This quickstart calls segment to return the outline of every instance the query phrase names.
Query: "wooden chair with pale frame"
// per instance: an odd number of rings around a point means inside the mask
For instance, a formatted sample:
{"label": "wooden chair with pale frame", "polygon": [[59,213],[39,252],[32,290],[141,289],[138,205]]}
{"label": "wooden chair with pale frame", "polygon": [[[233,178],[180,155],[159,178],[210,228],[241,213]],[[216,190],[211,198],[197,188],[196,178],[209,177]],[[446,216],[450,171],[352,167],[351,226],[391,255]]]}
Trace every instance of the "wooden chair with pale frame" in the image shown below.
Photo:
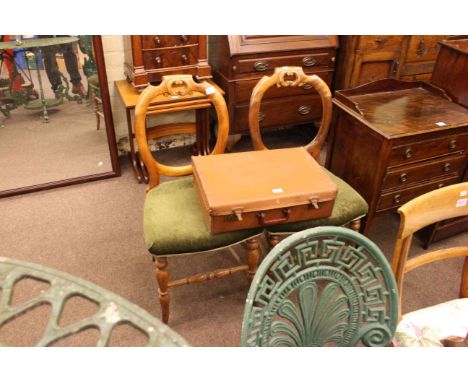
{"label": "wooden chair with pale frame", "polygon": [[[169,319],[169,288],[223,277],[239,272],[247,271],[248,281],[252,280],[257,268],[260,256],[258,236],[262,234],[262,228],[222,233],[215,235],[211,234],[204,220],[203,214],[191,176],[193,165],[171,166],[160,163],[153,156],[148,145],[148,139],[187,131],[187,127],[193,129],[193,124],[178,124],[166,125],[162,128],[146,128],[146,116],[161,113],[161,106],[149,106],[155,102],[159,104],[179,99],[187,103],[187,109],[198,109],[213,105],[218,119],[217,141],[210,155],[220,154],[224,152],[227,142],[229,130],[229,120],[225,100],[218,90],[206,82],[196,83],[190,75],[164,76],[160,86],[148,86],[141,94],[135,109],[135,132],[140,156],[146,166],[150,179],[144,207],[144,232],[146,245],[156,262],[156,278],[159,285],[159,295],[162,312],[162,319],[166,324]],[[213,250],[232,245],[243,241],[247,250],[247,264],[195,275],[177,280],[169,281],[168,258],[177,255],[190,255]],[[168,176],[186,176],[184,178],[159,184],[160,174]],[[191,100],[198,97],[206,97],[206,104],[198,102],[194,104]]]}
{"label": "wooden chair with pale frame", "polygon": [[[300,67],[278,67],[271,76],[264,76],[257,84],[253,90],[250,100],[249,117],[249,128],[255,151],[268,149],[263,142],[260,130],[259,118],[262,99],[267,90],[273,87],[299,87],[315,89],[322,101],[322,117],[319,129],[313,140],[305,147],[317,162],[321,162],[319,156],[329,130],[332,112],[332,102],[330,90],[325,82],[316,75],[306,75]],[[336,184],[338,191],[333,211],[330,217],[272,226],[267,228],[269,245],[273,247],[278,243],[281,235],[288,234],[319,226],[349,226],[357,232],[360,228],[360,220],[367,214],[368,206],[365,200],[354,189],[341,179],[329,173],[330,177]]]}
{"label": "wooden chair with pale frame", "polygon": [[[452,247],[424,253],[408,259],[413,236],[416,231],[439,221],[468,215],[468,182],[445,187],[422,195],[401,206],[398,210],[400,217],[400,225],[392,261],[392,268],[398,285],[400,302],[400,313],[404,286],[404,279],[406,274],[414,269],[434,262],[452,258],[465,257],[459,294],[459,299],[450,301],[403,315],[396,333],[396,344],[404,345],[411,344],[425,345],[424,339],[428,345],[440,345],[439,341],[445,337],[455,335],[463,338],[467,335],[468,327],[468,246]],[[412,328],[422,332],[418,340],[414,338]],[[461,327],[456,323],[461,319]]]}

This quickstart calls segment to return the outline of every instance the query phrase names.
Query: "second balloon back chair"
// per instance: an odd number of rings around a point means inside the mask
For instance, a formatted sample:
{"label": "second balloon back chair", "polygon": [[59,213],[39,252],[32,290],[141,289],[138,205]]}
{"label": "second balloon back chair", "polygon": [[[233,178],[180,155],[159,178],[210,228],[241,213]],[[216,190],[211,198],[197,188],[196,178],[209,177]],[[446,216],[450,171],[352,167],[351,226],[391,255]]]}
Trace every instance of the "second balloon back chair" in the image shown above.
{"label": "second balloon back chair", "polygon": [[[193,107],[193,99],[206,98],[206,104],[198,104],[194,108],[214,106],[218,120],[218,130],[216,144],[211,153],[213,155],[224,153],[229,131],[227,108],[223,97],[216,89],[206,82],[196,83],[190,75],[164,76],[160,85],[156,87],[149,86],[141,94],[135,110],[135,131],[140,156],[148,171],[150,178],[144,209],[144,233],[146,245],[156,264],[156,278],[159,285],[159,295],[162,312],[162,319],[166,324],[169,319],[169,288],[222,277],[239,272],[247,272],[248,280],[252,280],[258,265],[260,255],[258,237],[262,232],[262,228],[222,233],[215,235],[211,234],[204,220],[203,214],[191,176],[159,184],[160,173],[167,176],[182,176],[192,174],[192,165],[172,166],[161,164],[153,156],[148,145],[148,138],[160,137],[163,131],[168,135],[187,130],[186,124],[175,124],[166,128],[159,127],[153,130],[146,128],[146,115],[158,114],[158,107],[155,103],[171,102],[175,100],[186,101],[188,109]],[[232,245],[243,241],[247,250],[247,264],[195,275],[177,280],[169,280],[168,258],[178,255],[192,255]]]}
{"label": "second balloon back chair", "polygon": [[[306,75],[300,67],[278,67],[271,76],[264,76],[257,84],[253,90],[250,101],[249,116],[249,128],[255,151],[268,149],[263,142],[260,130],[259,117],[262,99],[267,90],[273,87],[301,87],[305,89],[315,89],[322,100],[322,117],[319,129],[314,139],[305,147],[314,158],[319,162],[320,153],[328,133],[332,115],[332,103],[330,90],[325,82],[316,75]],[[368,205],[361,195],[345,182],[331,173],[327,173],[337,186],[338,191],[332,213],[329,217],[291,223],[275,225],[267,228],[269,242],[272,247],[277,244],[281,235],[300,231],[310,228],[321,226],[348,226],[355,230],[359,230],[361,219],[367,214]]]}

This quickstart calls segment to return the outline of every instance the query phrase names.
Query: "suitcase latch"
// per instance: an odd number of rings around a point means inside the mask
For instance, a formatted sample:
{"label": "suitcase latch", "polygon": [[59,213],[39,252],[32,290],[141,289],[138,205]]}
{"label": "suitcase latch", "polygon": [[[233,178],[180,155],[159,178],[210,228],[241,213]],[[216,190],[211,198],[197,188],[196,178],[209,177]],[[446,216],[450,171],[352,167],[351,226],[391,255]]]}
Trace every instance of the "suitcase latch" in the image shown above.
{"label": "suitcase latch", "polygon": [[243,208],[239,207],[241,208],[233,208],[233,212],[236,217],[237,217],[238,221],[242,221],[243,219],[242,215],[243,211]]}
{"label": "suitcase latch", "polygon": [[310,208],[314,207],[312,208],[318,209],[320,208],[318,203],[318,199],[312,198],[314,199],[309,199],[309,208]]}

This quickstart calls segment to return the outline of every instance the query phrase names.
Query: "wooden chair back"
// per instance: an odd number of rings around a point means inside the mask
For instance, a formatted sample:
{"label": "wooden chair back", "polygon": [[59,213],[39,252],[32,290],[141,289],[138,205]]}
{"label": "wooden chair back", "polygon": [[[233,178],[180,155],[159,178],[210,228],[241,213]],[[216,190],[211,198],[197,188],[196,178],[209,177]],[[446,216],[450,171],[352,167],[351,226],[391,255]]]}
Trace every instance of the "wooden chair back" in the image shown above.
{"label": "wooden chair back", "polygon": [[398,300],[396,284],[390,265],[381,251],[373,242],[358,232],[342,227],[318,227],[295,233],[282,241],[274,247],[261,263],[252,282],[246,302],[242,327],[241,346],[355,346],[361,344],[368,346],[387,346],[395,333],[398,316]]}
{"label": "wooden chair back", "polygon": [[392,266],[397,282],[400,295],[400,306],[401,304],[404,274],[420,266],[436,261],[456,257],[465,256],[465,260],[462,279],[460,289],[460,297],[468,297],[468,246],[464,246],[444,249],[425,253],[412,258],[408,260],[408,256],[413,236],[415,232],[431,224],[444,220],[468,215],[468,182],[458,184],[449,186],[427,193],[416,198],[405,204],[398,209],[400,216],[400,225],[395,248],[393,255]]}
{"label": "wooden chair back", "polygon": [[[158,185],[160,174],[171,176],[180,176],[192,174],[192,165],[174,166],[161,164],[153,157],[148,144],[148,139],[159,138],[163,136],[187,132],[187,127],[194,124],[175,124],[165,129],[156,127],[148,130],[146,124],[147,116],[167,111],[167,104],[164,108],[160,106],[176,100],[186,101],[186,110],[191,110],[209,107],[211,103],[216,111],[218,122],[217,141],[211,154],[219,154],[224,152],[227,143],[229,131],[229,119],[225,100],[218,90],[206,82],[196,83],[191,75],[169,75],[163,77],[162,82],[157,86],[148,86],[142,93],[135,108],[135,134],[138,146],[139,154],[147,169],[150,178],[148,191]],[[208,101],[204,103],[198,102],[191,104],[191,99],[205,97]]]}
{"label": "wooden chair back", "polygon": [[330,90],[327,85],[321,78],[316,75],[306,75],[301,67],[277,67],[272,76],[264,76],[257,84],[253,90],[250,100],[249,117],[249,128],[255,150],[263,150],[267,149],[263,142],[260,131],[259,120],[259,115],[262,98],[267,90],[272,86],[283,87],[288,87],[309,85],[318,92],[322,102],[322,118],[319,130],[314,139],[308,144],[305,147],[318,163],[321,149],[328,133],[331,120],[332,110],[332,98]]}

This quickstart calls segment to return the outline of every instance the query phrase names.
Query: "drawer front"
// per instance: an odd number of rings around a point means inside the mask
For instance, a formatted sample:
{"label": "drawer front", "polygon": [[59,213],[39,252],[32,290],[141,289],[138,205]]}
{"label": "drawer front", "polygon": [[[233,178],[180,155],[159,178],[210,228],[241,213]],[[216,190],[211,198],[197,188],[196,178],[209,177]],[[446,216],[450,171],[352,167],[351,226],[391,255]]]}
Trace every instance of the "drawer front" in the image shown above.
{"label": "drawer front", "polygon": [[415,61],[435,61],[437,57],[439,49],[438,41],[442,40],[446,36],[434,36],[414,35],[410,37],[407,54],[406,61],[410,62]]}
{"label": "drawer front", "polygon": [[185,47],[183,48],[176,49],[157,51],[147,51],[143,52],[143,57],[146,70],[147,69],[155,69],[171,67],[177,67],[182,66],[193,65],[197,63],[197,47]]}
{"label": "drawer front", "polygon": [[[281,87],[281,88],[274,86],[269,89],[264,95],[263,99],[266,99],[282,97],[286,97],[311,94],[315,90],[312,90],[310,85],[306,84],[301,87]],[[253,89],[261,78],[248,80],[238,80],[235,85],[236,93],[236,98],[238,103],[249,102]],[[315,73],[325,81],[330,88],[331,86],[333,75],[332,71]]]}
{"label": "drawer front", "polygon": [[148,49],[163,48],[181,46],[193,44],[198,44],[198,35],[143,35],[142,38],[142,45],[143,49]]}
{"label": "drawer front", "polygon": [[[321,100],[317,94],[312,96],[299,96],[287,98],[283,98],[262,102],[259,115],[260,127],[285,125],[305,123],[312,120],[320,118],[322,111]],[[235,107],[235,123],[232,129],[231,133],[244,132],[249,131],[248,118],[249,105]]]}
{"label": "drawer front", "polygon": [[430,82],[430,81],[432,74],[430,73],[424,73],[426,74],[422,74],[408,75],[402,76],[398,79],[405,81],[423,81]]}
{"label": "drawer front", "polygon": [[235,73],[264,73],[273,72],[276,67],[289,66],[300,66],[307,70],[312,68],[321,67],[321,68],[328,67],[332,68],[334,65],[335,56],[328,53],[312,53],[308,54],[303,54],[283,56],[263,58],[247,59],[239,59],[237,63],[235,63]]}
{"label": "drawer front", "polygon": [[394,147],[392,150],[389,161],[389,166],[392,166],[409,163],[448,154],[465,151],[468,143],[468,134],[449,136],[441,138]]}
{"label": "drawer front", "polygon": [[382,189],[386,190],[394,188],[403,187],[433,179],[439,177],[450,175],[455,175],[460,177],[463,173],[466,165],[466,155],[457,155],[453,156],[447,156],[443,158],[419,163],[420,164],[401,167],[390,171],[385,175]]}
{"label": "drawer front", "polygon": [[396,208],[402,205],[418,196],[436,189],[450,185],[459,182],[460,178],[459,176],[447,176],[449,177],[439,178],[439,179],[416,186],[383,194],[380,197],[377,208],[377,211],[382,211],[391,209]]}
{"label": "drawer front", "polygon": [[371,50],[375,50],[392,51],[400,49],[401,45],[403,41],[403,36],[397,35],[374,35],[370,36],[360,36],[357,48],[363,51]]}

